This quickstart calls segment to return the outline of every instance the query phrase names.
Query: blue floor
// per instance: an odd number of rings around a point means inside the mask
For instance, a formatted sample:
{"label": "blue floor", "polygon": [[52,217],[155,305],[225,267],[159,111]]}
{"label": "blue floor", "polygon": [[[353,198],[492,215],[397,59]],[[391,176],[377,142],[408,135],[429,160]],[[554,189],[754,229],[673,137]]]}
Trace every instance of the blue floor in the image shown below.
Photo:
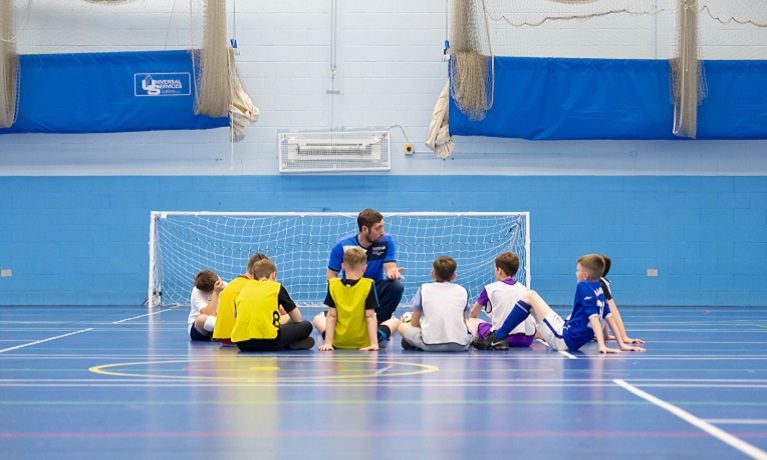
{"label": "blue floor", "polygon": [[431,354],[401,350],[398,335],[388,347],[376,353],[349,351],[321,352],[316,350],[248,355],[213,343],[190,343],[186,337],[186,307],[151,312],[133,307],[0,307],[0,459],[141,459],[209,458],[218,459],[340,459],[563,458],[754,458],[767,458],[767,308],[621,307],[630,334],[647,340],[647,354],[598,355],[595,343],[569,355],[551,351],[543,344],[502,352]]}

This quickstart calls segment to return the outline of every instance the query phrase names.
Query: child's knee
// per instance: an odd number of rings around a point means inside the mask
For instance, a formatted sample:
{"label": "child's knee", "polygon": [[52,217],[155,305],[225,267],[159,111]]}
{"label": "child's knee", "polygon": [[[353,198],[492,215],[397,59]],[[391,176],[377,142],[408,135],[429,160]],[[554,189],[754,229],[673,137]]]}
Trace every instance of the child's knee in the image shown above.
{"label": "child's knee", "polygon": [[325,332],[324,331],[326,324],[326,320],[325,313],[323,312],[319,312],[313,319],[313,323],[316,328],[321,332]]}

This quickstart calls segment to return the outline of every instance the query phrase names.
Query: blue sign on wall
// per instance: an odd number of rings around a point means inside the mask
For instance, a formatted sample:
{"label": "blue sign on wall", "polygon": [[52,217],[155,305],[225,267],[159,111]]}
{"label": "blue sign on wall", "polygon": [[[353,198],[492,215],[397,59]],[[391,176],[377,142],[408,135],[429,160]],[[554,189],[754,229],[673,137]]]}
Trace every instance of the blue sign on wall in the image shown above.
{"label": "blue sign on wall", "polygon": [[0,133],[91,133],[203,129],[229,126],[229,117],[212,118],[204,115],[195,115],[195,92],[191,55],[183,49],[170,51],[20,55],[20,85],[18,118],[9,129],[0,129]]}
{"label": "blue sign on wall", "polygon": [[134,74],[134,96],[187,96],[191,95],[191,74],[187,72],[179,73],[138,73]]}

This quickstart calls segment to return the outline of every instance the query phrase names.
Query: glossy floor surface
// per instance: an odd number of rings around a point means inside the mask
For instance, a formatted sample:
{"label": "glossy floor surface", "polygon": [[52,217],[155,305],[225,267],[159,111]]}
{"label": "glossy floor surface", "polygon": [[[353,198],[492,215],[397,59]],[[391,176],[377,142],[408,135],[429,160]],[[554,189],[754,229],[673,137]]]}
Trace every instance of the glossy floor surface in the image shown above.
{"label": "glossy floor surface", "polygon": [[387,459],[518,458],[723,459],[767,457],[767,308],[699,308],[621,307],[630,334],[647,340],[647,353],[599,355],[593,342],[574,354],[551,352],[543,343],[506,352],[426,353],[401,350],[398,336],[381,352],[336,351],[332,352],[309,351],[249,354],[214,343],[190,343],[185,332],[187,309],[176,308],[151,311],[126,307],[0,307],[0,459],[164,459],[201,458],[224,459]]}

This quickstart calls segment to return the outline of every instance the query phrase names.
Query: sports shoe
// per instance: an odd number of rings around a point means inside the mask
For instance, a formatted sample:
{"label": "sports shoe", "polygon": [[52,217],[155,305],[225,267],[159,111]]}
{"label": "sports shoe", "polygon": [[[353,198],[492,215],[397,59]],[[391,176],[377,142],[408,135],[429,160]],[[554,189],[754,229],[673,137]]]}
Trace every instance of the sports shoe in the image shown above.
{"label": "sports shoe", "polygon": [[403,350],[417,350],[418,348],[408,342],[403,338],[401,342],[401,347],[402,345]]}
{"label": "sports shoe", "polygon": [[315,340],[311,337],[307,337],[305,338],[288,344],[287,349],[292,350],[308,350],[312,348],[315,344]]}
{"label": "sports shoe", "polygon": [[484,339],[476,338],[472,343],[475,348],[479,350],[508,350],[509,348],[507,336],[502,339],[497,338],[495,331],[491,331]]}
{"label": "sports shoe", "polygon": [[220,339],[219,342],[221,346],[231,347],[235,347],[238,346],[234,343],[233,343],[231,339],[227,338],[225,339]]}

